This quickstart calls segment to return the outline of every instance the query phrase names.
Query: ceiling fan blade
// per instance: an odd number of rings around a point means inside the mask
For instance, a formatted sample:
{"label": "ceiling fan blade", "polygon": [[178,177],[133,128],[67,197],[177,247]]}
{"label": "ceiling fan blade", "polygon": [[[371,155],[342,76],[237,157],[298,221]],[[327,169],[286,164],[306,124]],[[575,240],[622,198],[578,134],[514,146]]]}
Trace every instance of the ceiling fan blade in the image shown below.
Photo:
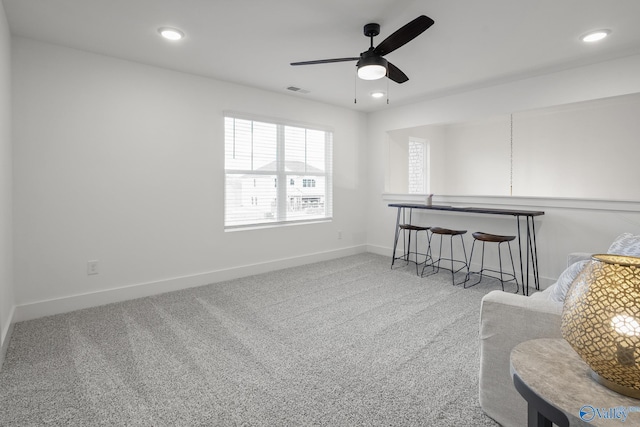
{"label": "ceiling fan blade", "polygon": [[329,63],[342,62],[355,61],[360,60],[360,57],[349,57],[347,58],[336,58],[332,59],[314,60],[310,61],[294,62],[289,65],[295,66],[302,65],[307,65],[320,64]]}
{"label": "ceiling fan blade", "polygon": [[433,20],[425,15],[422,15],[406,24],[381,42],[374,50],[375,53],[383,56],[397,49],[415,38],[435,23]]}
{"label": "ceiling fan blade", "polygon": [[387,77],[393,81],[400,84],[405,82],[409,80],[409,78],[398,68],[394,65],[392,63],[388,62],[387,66],[388,74],[387,72]]}

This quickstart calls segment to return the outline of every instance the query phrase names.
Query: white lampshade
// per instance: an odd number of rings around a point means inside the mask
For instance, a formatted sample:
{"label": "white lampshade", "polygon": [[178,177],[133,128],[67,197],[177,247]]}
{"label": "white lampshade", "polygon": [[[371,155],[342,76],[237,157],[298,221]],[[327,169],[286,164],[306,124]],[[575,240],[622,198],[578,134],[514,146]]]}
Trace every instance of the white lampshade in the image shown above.
{"label": "white lampshade", "polygon": [[362,56],[357,65],[358,69],[357,73],[359,78],[366,80],[376,80],[386,76],[387,72],[387,60],[375,54],[370,54],[367,52]]}
{"label": "white lampshade", "polygon": [[358,68],[358,77],[364,80],[376,80],[385,77],[386,73],[386,68],[381,65],[369,65]]}

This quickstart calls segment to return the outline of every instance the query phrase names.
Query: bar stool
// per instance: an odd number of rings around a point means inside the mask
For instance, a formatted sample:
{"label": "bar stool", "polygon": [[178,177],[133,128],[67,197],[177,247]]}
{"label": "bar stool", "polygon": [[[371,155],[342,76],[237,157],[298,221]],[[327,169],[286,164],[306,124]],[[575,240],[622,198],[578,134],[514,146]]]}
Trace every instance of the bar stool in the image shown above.
{"label": "bar stool", "polygon": [[[443,269],[451,271],[453,285],[457,285],[461,283],[466,283],[469,276],[469,268],[463,236],[468,230],[454,230],[438,227],[432,227],[430,233],[440,235],[440,246],[438,259],[432,262],[431,266],[433,267],[433,274],[437,273],[441,267],[440,266],[440,260],[451,261],[451,269],[443,267]],[[453,237],[459,235],[464,255],[464,260],[454,259],[453,254]],[[443,236],[450,236],[450,258],[442,258],[442,244]],[[456,273],[464,269],[466,267],[467,273],[463,282],[455,283],[455,273]],[[454,263],[462,264],[461,267],[456,270],[454,267]],[[424,269],[428,266],[425,262],[422,272],[422,276],[424,276]]]}
{"label": "bar stool", "polygon": [[[474,286],[481,282],[484,271],[487,271],[500,274],[500,278],[493,276],[487,275],[488,277],[492,277],[500,280],[503,292],[505,282],[515,281],[516,285],[516,294],[519,290],[519,285],[517,279],[516,279],[515,266],[511,249],[510,242],[514,240],[517,236],[504,236],[481,232],[474,232],[472,234],[474,238],[471,254],[469,260],[469,264],[471,264],[476,241],[482,241],[482,248],[481,267],[480,271],[474,272],[470,272],[469,275],[474,274],[479,274],[480,276],[478,281],[468,286],[469,287]],[[498,243],[499,270],[495,270],[484,268],[484,255],[485,243]],[[509,253],[512,265],[512,269],[513,273],[504,272],[502,265],[501,245],[506,242],[509,249]],[[510,279],[504,281],[504,276],[511,277]],[[465,289],[467,286],[465,282]]]}
{"label": "bar stool", "polygon": [[[410,261],[410,255],[415,254],[416,274],[419,274],[418,268],[420,264],[426,264],[431,257],[430,243],[431,237],[427,231],[432,227],[427,227],[410,224],[400,224],[397,229],[394,244],[391,268],[393,268],[396,259],[404,259],[407,266]],[[404,254],[398,257],[395,256],[400,232],[403,232],[403,238],[408,231],[408,239],[406,247],[404,250]],[[418,233],[421,231],[425,231],[427,236],[427,252],[424,254],[418,252]],[[411,232],[415,232],[415,250],[410,252]],[[424,255],[426,260],[422,263],[418,263],[418,255]]]}

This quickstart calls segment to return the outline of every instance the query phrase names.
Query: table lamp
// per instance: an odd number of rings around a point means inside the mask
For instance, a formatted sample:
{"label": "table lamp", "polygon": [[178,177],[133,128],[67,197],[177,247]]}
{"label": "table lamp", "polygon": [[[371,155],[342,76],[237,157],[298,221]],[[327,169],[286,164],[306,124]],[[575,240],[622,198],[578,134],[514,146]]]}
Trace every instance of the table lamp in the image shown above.
{"label": "table lamp", "polygon": [[621,394],[635,398],[640,398],[640,258],[634,256],[608,255],[593,255],[592,259],[574,281],[566,296],[563,309],[561,330],[564,337],[590,368],[592,377],[599,383]]}

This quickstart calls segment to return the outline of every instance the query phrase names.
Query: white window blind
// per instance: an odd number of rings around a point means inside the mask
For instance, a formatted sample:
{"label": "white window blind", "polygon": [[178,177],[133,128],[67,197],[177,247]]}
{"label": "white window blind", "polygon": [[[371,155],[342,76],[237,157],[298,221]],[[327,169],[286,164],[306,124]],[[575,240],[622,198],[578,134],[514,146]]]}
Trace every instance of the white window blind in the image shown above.
{"label": "white window blind", "polygon": [[408,193],[413,194],[422,194],[428,192],[428,172],[429,165],[428,144],[426,140],[410,137],[408,144]]}
{"label": "white window blind", "polygon": [[332,218],[332,132],[284,123],[272,122],[225,114],[225,229],[261,225],[328,219]]}

